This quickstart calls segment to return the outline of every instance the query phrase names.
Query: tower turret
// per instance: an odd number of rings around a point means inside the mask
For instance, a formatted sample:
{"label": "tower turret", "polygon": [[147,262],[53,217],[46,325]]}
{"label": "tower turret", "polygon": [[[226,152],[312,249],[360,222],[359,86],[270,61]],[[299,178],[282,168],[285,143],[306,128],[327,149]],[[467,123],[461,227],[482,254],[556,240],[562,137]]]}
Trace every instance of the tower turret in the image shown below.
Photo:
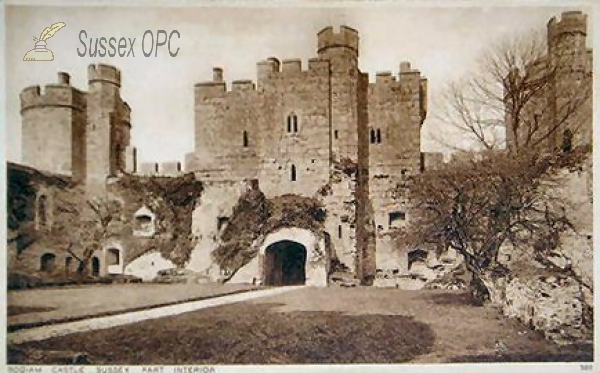
{"label": "tower turret", "polygon": [[80,180],[83,175],[83,160],[85,156],[85,122],[86,100],[85,93],[78,90],[70,85],[70,78],[67,73],[58,72],[58,83],[45,85],[43,92],[39,85],[26,88],[20,94],[22,125],[22,155],[23,163],[38,169],[64,175],[71,176],[76,180]]}
{"label": "tower turret", "polygon": [[358,31],[347,26],[341,25],[339,32],[334,32],[333,27],[329,26],[321,30],[318,34],[318,52],[320,56],[327,53],[331,49],[339,49],[337,48],[347,49],[358,57],[359,37]]}
{"label": "tower turret", "polygon": [[548,54],[547,62],[554,74],[549,98],[552,103],[552,117],[562,126],[549,136],[549,144],[551,148],[559,148],[567,142],[574,145],[588,144],[591,142],[592,132],[591,114],[592,110],[591,101],[592,83],[589,53],[586,47],[587,27],[587,16],[580,11],[568,11],[561,14],[560,19],[553,17],[547,24]]}
{"label": "tower turret", "polygon": [[86,183],[90,192],[95,193],[103,190],[108,176],[115,175],[124,168],[123,160],[125,150],[129,144],[130,110],[126,103],[121,100],[120,95],[121,78],[119,69],[112,66],[100,64],[88,66],[88,98],[87,113],[88,121],[87,126]]}

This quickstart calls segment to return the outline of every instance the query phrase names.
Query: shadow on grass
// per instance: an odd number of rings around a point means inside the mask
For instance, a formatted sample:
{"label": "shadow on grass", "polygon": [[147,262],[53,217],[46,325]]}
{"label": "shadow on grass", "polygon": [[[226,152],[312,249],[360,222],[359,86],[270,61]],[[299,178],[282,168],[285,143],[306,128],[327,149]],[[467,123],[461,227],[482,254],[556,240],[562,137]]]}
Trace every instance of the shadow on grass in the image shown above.
{"label": "shadow on grass", "polygon": [[8,306],[7,309],[7,316],[14,316],[24,314],[42,312],[47,312],[55,310],[55,308],[51,307],[36,307],[14,306]]}
{"label": "shadow on grass", "polygon": [[510,353],[502,355],[470,355],[457,357],[447,360],[451,363],[473,363],[496,362],[593,362],[594,353],[593,352],[593,344],[579,344],[566,346],[562,348],[560,353],[532,353],[526,354]]}
{"label": "shadow on grass", "polygon": [[437,305],[461,306],[465,306],[480,307],[482,304],[473,299],[470,293],[465,291],[461,292],[457,292],[447,293],[449,292],[439,293],[423,293],[426,300]]}
{"label": "shadow on grass", "polygon": [[[374,315],[349,315],[337,312],[277,312],[273,308],[282,304],[250,304],[246,303],[220,307],[108,329],[76,334],[9,347],[8,360],[10,364],[49,364],[44,356],[56,355],[57,351],[74,351],[86,354],[90,364],[269,364],[398,363],[407,362],[423,354],[431,352],[436,337],[430,326],[406,316]],[[30,356],[38,356],[34,361]]]}

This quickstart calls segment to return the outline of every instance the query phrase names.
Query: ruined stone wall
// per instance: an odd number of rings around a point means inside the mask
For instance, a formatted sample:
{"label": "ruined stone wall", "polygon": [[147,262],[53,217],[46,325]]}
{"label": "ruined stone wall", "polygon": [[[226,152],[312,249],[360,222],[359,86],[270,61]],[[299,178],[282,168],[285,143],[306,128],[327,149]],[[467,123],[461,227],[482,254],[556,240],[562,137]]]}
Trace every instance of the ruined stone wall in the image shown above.
{"label": "ruined stone wall", "polygon": [[[64,236],[56,233],[72,218],[71,204],[65,205],[62,201],[68,201],[74,205],[85,203],[81,190],[74,188],[71,178],[46,173],[21,165],[9,163],[7,167],[7,226],[9,234],[7,237],[10,260],[7,269],[9,273],[17,272],[36,275],[42,277],[58,273],[63,274],[69,271],[75,271],[77,263],[73,261],[68,265],[68,258],[72,257],[67,251],[68,243]],[[42,271],[41,264],[43,255],[54,255],[54,265],[52,270]],[[76,255],[82,255],[83,247],[79,246],[72,248]]]}
{"label": "ruined stone wall", "polygon": [[[404,227],[409,217],[409,202],[406,190],[408,177],[421,172],[420,129],[425,116],[424,103],[426,99],[423,88],[426,83],[418,70],[411,69],[410,64],[402,62],[398,81],[389,73],[379,73],[376,78],[376,82],[369,86],[368,106],[369,120],[369,193],[374,213],[374,224],[376,232],[377,269],[395,269],[406,264],[398,258],[398,249],[388,235],[394,230]],[[408,268],[398,268],[403,271]]]}
{"label": "ruined stone wall", "polygon": [[270,71],[259,72],[258,91],[252,82],[246,81],[233,82],[231,91],[225,91],[225,84],[218,81],[196,85],[196,150],[185,168],[198,171],[204,179],[237,180],[258,178],[263,191],[270,197],[285,194],[313,195],[329,178],[329,113],[328,109],[329,93],[328,65],[325,61],[311,60],[308,69],[303,71],[299,60],[284,61],[280,71],[279,64],[273,64]]}
{"label": "ruined stone wall", "polygon": [[203,194],[197,206],[192,213],[192,233],[196,238],[196,243],[186,268],[202,274],[208,275],[215,281],[220,278],[220,270],[219,266],[215,264],[211,254],[220,245],[220,237],[221,233],[226,227],[233,214],[233,209],[242,194],[247,191],[250,186],[246,181],[205,181]]}
{"label": "ruined stone wall", "polygon": [[[375,226],[382,226],[380,234],[389,231],[389,212],[406,215],[407,206],[393,193],[401,177],[421,171],[420,126],[426,114],[426,80],[406,63],[402,64],[398,82],[389,75],[380,75],[375,84],[369,87],[368,76],[358,70],[359,32],[343,25],[338,31],[329,26],[317,34],[318,58],[309,60],[306,70],[299,59],[279,61],[273,57],[258,63],[257,86],[249,81],[234,81],[229,91],[223,79],[223,69],[213,69],[213,81],[195,85],[195,152],[186,156],[186,169],[195,171],[205,181],[242,180],[256,178],[267,198],[288,194],[323,198],[328,213],[325,224],[337,258],[341,264],[361,278],[374,277],[377,262],[389,262],[385,253],[393,250],[392,243],[381,235],[377,247],[382,246],[382,255],[376,254],[374,236]],[[378,141],[371,145],[372,130]]]}

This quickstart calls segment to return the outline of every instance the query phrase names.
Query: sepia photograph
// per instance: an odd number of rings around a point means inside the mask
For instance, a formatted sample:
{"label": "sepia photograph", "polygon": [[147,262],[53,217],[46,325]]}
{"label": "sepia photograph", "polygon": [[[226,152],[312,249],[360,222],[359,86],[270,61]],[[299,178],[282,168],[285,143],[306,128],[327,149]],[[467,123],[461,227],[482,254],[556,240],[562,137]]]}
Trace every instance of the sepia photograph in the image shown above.
{"label": "sepia photograph", "polygon": [[165,373],[290,370],[411,369],[430,371],[529,371],[533,368],[595,373],[593,181],[594,29],[599,7],[590,2],[494,1],[463,2],[355,1],[222,1],[53,2],[11,1],[3,4],[3,132],[5,148],[2,215],[4,288],[4,369],[11,373]]}

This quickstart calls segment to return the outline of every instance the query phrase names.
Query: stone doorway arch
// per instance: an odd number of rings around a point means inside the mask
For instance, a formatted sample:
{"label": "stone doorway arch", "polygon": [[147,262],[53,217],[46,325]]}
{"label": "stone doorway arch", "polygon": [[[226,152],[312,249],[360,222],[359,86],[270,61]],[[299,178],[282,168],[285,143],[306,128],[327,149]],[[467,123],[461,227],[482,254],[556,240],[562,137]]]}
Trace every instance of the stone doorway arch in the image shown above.
{"label": "stone doorway arch", "polygon": [[281,240],[270,245],[265,249],[264,262],[264,285],[271,286],[304,285],[306,281],[306,267],[307,251],[305,246],[297,242],[286,240]]}
{"label": "stone doorway arch", "polygon": [[100,276],[100,260],[98,257],[94,256],[92,259],[92,276]]}
{"label": "stone doorway arch", "polygon": [[52,272],[55,270],[56,262],[55,264],[56,259],[56,255],[52,253],[47,253],[43,255],[42,255],[40,259],[40,271],[45,272]]}
{"label": "stone doorway arch", "polygon": [[267,235],[260,245],[258,258],[259,262],[259,277],[264,285],[277,286],[290,285],[327,286],[327,277],[330,263],[330,259],[326,249],[325,240],[309,230],[298,228],[282,228]]}

